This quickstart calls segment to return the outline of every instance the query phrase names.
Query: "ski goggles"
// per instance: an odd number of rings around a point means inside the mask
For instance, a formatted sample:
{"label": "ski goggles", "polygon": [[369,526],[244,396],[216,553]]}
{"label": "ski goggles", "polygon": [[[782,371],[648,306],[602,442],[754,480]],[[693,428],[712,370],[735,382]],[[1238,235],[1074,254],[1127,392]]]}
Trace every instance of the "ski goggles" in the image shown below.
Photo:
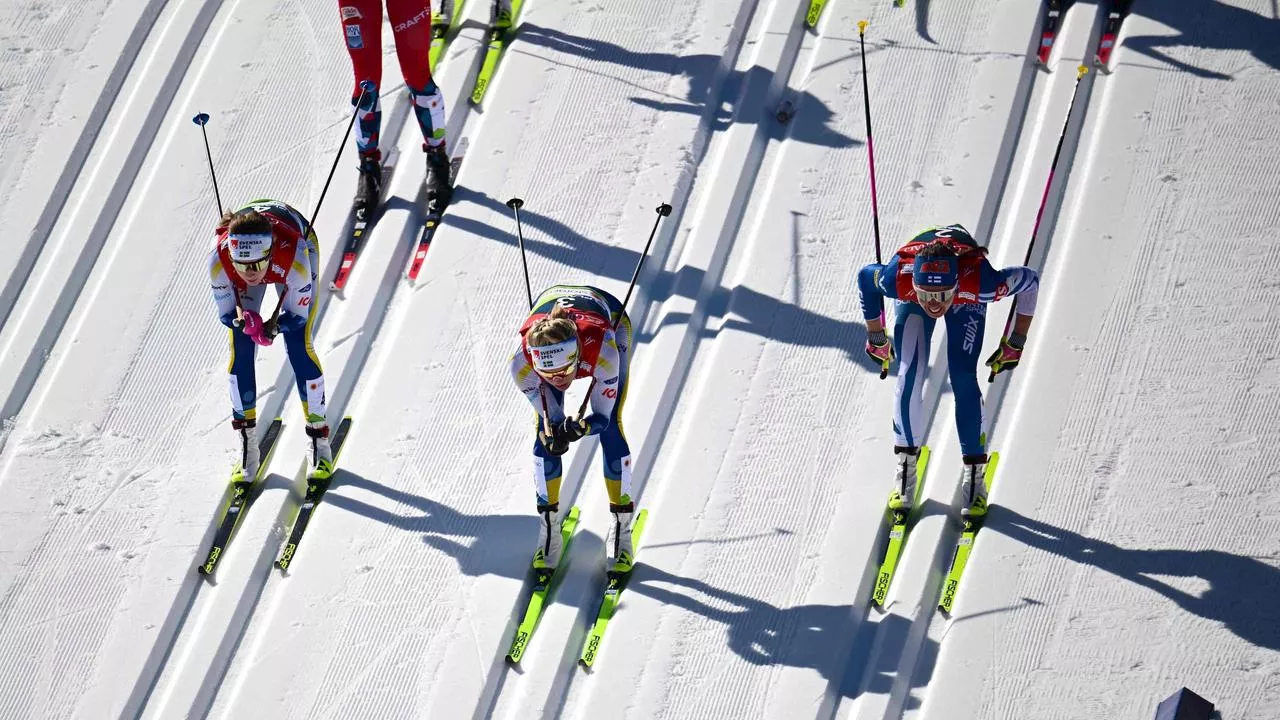
{"label": "ski goggles", "polygon": [[944,290],[925,290],[918,286],[914,286],[915,293],[920,304],[944,304],[950,301],[953,297],[956,291],[956,287],[952,287]]}
{"label": "ski goggles", "polygon": [[547,346],[530,346],[529,350],[535,371],[542,377],[550,379],[560,379],[571,376],[576,373],[579,354],[578,344],[576,338],[571,338],[562,342]]}

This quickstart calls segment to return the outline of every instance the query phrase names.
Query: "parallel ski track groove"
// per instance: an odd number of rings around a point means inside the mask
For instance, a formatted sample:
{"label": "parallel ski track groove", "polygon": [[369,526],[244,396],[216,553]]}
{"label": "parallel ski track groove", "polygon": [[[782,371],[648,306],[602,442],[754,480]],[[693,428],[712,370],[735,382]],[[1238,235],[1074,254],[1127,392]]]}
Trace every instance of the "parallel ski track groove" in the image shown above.
{"label": "parallel ski track groove", "polygon": [[[942,633],[948,620],[937,609],[952,551],[961,534],[958,524],[947,523],[937,550],[923,609],[912,619],[908,634],[909,640],[894,678],[885,718],[902,718],[906,713],[911,687],[920,684],[921,678],[931,676],[942,646],[947,641],[944,634],[939,642],[939,651],[921,657],[921,651],[927,637]],[[1079,82],[1078,96],[1067,124],[1062,150],[1050,189],[1042,221],[1028,265],[1042,272],[1045,260],[1051,248],[1075,162],[1084,125],[1092,108],[1092,90],[1097,74],[1092,68]],[[985,431],[989,439],[995,438],[1002,412],[1010,395],[1010,385],[1016,373],[997,379],[987,394]],[[1095,19],[1086,47],[1095,47],[1102,30],[1103,17]],[[1036,191],[1027,196],[1036,198],[1042,182],[1033,178],[1045,177],[1047,169],[1033,173],[1028,180]],[[955,507],[960,499],[960,489],[957,483],[950,506]],[[1021,398],[1023,384],[1013,395],[1015,406]],[[1047,142],[1056,143],[1057,133],[1049,132]],[[1062,118],[1048,120],[1050,127],[1056,127]],[[1052,102],[1051,94],[1046,94],[1043,102]],[[994,317],[998,323],[1007,310]],[[1013,261],[1021,263],[1021,256]]]}
{"label": "parallel ski track groove", "polygon": [[[930,584],[937,591],[926,593],[933,601],[918,615],[906,632],[906,642],[901,646],[885,648],[878,618],[874,624],[868,624],[872,609],[867,599],[878,568],[888,524],[883,518],[878,533],[880,537],[868,559],[854,604],[855,621],[849,632],[851,639],[846,668],[832,676],[819,718],[834,718],[839,711],[845,690],[855,691],[851,697],[862,696],[870,679],[867,674],[876,666],[876,658],[889,651],[899,654],[901,667],[911,668],[927,634],[928,622],[920,623],[921,618],[932,619],[952,550],[960,532],[949,524],[934,552]],[[997,216],[1014,170],[1015,157],[1031,107],[1034,88],[1038,85],[1043,73],[1031,59],[1040,39],[1037,25],[1031,29],[1025,66],[1020,74],[1000,145],[974,233],[980,243],[988,244],[993,238]],[[954,421],[937,417],[942,398],[941,388],[946,374],[945,343],[935,339],[922,407],[928,420],[923,436],[935,444],[942,441],[937,429],[946,431],[954,427]],[[914,673],[898,672],[892,682],[885,718],[897,718],[903,715]],[[998,412],[1006,381],[1002,379],[988,395],[985,404],[989,428]],[[927,484],[954,483],[954,474],[932,463]],[[1060,173],[1056,186],[1065,187],[1066,173]],[[959,495],[958,485],[948,507],[954,508]],[[991,314],[987,322],[999,322],[999,314]],[[1046,225],[1040,232],[1044,237],[1049,231]],[[965,26],[964,31],[972,30],[972,26]]]}
{"label": "parallel ski track groove", "polygon": [[88,158],[119,95],[159,16],[171,0],[149,0],[110,73],[62,170],[29,237],[19,255],[16,265],[0,290],[0,330],[3,328],[55,226],[76,184],[82,175]]}

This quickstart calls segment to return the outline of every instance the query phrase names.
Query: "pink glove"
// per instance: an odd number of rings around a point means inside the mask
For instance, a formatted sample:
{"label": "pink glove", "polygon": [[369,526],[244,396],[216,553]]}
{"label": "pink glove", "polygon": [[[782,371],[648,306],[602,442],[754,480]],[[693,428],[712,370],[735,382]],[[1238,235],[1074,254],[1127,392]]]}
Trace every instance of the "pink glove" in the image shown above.
{"label": "pink glove", "polygon": [[865,352],[872,360],[880,365],[881,372],[880,377],[884,379],[895,356],[892,343],[884,332],[874,333],[874,338],[869,335],[865,348]]}
{"label": "pink glove", "polygon": [[257,344],[261,346],[269,346],[273,343],[273,338],[266,335],[264,322],[261,317],[257,312],[250,310],[244,310],[242,316],[243,325],[242,330],[247,335]]}

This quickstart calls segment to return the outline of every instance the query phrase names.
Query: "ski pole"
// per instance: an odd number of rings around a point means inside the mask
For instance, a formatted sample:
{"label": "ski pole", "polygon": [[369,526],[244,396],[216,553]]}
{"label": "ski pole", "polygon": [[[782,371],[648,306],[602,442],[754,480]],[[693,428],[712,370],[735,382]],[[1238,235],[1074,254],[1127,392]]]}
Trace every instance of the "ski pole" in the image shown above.
{"label": "ski pole", "polygon": [[[519,210],[523,207],[524,201],[518,197],[512,197],[506,204],[513,211],[515,219],[519,246],[524,272],[529,307],[532,312],[534,304],[525,251]],[[544,385],[540,381],[539,390],[543,411],[542,418],[543,433],[550,438],[552,433]]]}
{"label": "ski pole", "polygon": [[[375,90],[377,86],[372,81],[366,80],[360,82],[361,93],[358,98],[346,131],[336,155],[312,216],[303,230],[303,240],[313,232],[314,224],[322,205],[324,199],[354,125],[359,113],[360,107],[366,94]],[[287,293],[287,289],[280,293],[275,309],[271,316],[271,321],[277,320]]]}
{"label": "ski pole", "polygon": [[219,192],[209,144],[205,127],[210,118],[208,114],[202,112],[193,117],[193,122],[201,128],[203,138],[206,151],[207,161],[213,183],[218,210],[219,218],[224,214]]}
{"label": "ski pole", "polygon": [[[871,116],[869,104],[869,96],[868,77],[865,59],[865,51],[864,34],[868,23],[865,19],[858,22],[864,98],[865,124],[866,125],[870,183],[876,260],[876,264],[883,264],[882,257],[880,231],[878,217],[878,205],[872,134]],[[881,366],[880,379],[886,379],[890,365],[886,362]],[[886,316],[883,308],[880,315],[881,327],[885,327]]]}
{"label": "ski pole", "polygon": [[[1036,239],[1054,177],[1077,96],[1080,81],[1089,70],[1083,63],[1077,68],[1078,74],[1073,88],[1073,92],[1051,164],[1050,169],[1036,217],[1030,241],[1024,259],[1024,266],[1030,262]],[[1002,338],[1007,338],[1013,325],[1016,314],[1017,300],[1015,296],[1006,321]],[[996,374],[993,370],[989,375],[989,383],[993,382]]]}
{"label": "ski pole", "polygon": [[[672,205],[664,203],[656,208],[657,217],[647,241],[638,261],[618,315],[612,322],[612,330],[616,332],[618,325],[625,314],[627,304],[636,284],[644,262],[662,219],[669,216],[672,211]],[[593,376],[592,381],[584,398],[577,414],[579,421],[583,418],[597,379]]]}

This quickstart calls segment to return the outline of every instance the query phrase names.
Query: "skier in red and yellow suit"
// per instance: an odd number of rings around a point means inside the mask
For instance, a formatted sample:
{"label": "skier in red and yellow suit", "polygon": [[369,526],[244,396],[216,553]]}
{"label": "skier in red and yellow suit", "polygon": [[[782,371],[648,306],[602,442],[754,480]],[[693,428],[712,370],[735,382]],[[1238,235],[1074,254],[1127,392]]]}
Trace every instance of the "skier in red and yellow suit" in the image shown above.
{"label": "skier in red and yellow suit", "polygon": [[[539,542],[533,566],[554,569],[562,551],[559,504],[562,464],[560,458],[572,442],[588,435],[598,435],[603,452],[604,473],[613,518],[607,543],[610,567],[621,572],[630,569],[634,557],[630,529],[635,506],[631,498],[631,465],[630,450],[621,425],[621,414],[627,390],[632,328],[620,300],[595,287],[558,285],[542,292],[520,330],[523,342],[510,361],[513,380],[538,414],[539,430],[534,446],[535,476],[540,523]],[[568,418],[563,407],[565,390],[578,378],[594,380],[590,398],[591,414],[581,418]]]}
{"label": "skier in red and yellow suit", "polygon": [[[312,442],[315,469],[332,472],[332,454],[328,438],[323,370],[312,346],[312,328],[316,314],[315,293],[320,271],[318,240],[298,211],[283,202],[263,199],[223,216],[216,229],[217,244],[209,256],[210,278],[219,318],[230,330],[231,360],[228,368],[234,427],[241,440],[241,479],[251,481],[256,476],[260,458],[253,430],[256,424],[256,379],[254,367],[257,345],[270,345],[277,333],[283,335],[307,421],[306,431]],[[278,317],[262,318],[262,306],[267,285],[276,285],[282,299]]]}

